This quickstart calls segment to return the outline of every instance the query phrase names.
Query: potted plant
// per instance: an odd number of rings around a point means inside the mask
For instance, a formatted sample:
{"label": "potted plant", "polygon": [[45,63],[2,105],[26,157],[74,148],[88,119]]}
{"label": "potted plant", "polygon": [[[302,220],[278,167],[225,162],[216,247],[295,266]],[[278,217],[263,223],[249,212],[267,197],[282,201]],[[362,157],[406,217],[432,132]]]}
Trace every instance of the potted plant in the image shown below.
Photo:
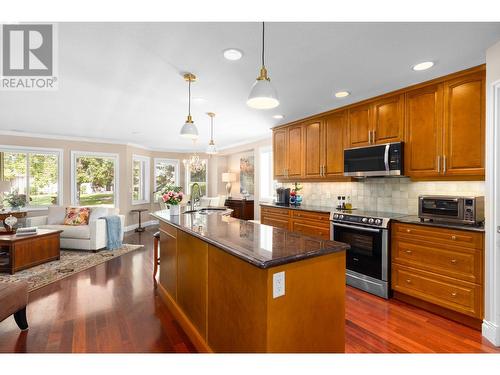
{"label": "potted plant", "polygon": [[180,212],[179,205],[184,197],[184,193],[182,192],[182,188],[177,186],[169,186],[162,194],[162,200],[167,206],[170,211],[170,215],[179,215]]}
{"label": "potted plant", "polygon": [[26,199],[24,194],[19,194],[18,190],[16,189],[11,192],[7,194],[6,195],[5,200],[8,204],[13,210],[19,210],[20,207],[24,207],[26,204]]}

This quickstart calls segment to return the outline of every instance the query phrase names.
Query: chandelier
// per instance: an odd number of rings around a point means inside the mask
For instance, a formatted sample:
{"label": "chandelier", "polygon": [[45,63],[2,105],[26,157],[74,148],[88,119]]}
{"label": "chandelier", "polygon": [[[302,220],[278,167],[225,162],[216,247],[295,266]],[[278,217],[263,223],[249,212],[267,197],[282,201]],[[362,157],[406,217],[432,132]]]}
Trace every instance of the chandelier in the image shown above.
{"label": "chandelier", "polygon": [[199,155],[195,153],[195,154],[191,155],[189,159],[185,159],[184,158],[183,163],[186,169],[187,167],[191,173],[196,173],[200,172],[205,168],[206,162],[205,160],[200,159]]}

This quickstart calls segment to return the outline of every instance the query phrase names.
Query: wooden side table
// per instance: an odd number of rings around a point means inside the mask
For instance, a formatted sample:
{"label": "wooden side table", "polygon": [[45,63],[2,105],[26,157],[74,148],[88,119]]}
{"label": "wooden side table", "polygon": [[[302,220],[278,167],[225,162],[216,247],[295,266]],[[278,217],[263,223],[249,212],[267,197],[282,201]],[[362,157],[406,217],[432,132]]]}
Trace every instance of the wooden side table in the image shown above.
{"label": "wooden side table", "polygon": [[145,228],[143,227],[142,226],[141,216],[142,212],[148,211],[148,209],[142,208],[140,209],[136,209],[129,211],[132,213],[138,213],[138,226],[135,230],[135,232],[139,232],[140,233],[145,231]]}
{"label": "wooden side table", "polygon": [[[17,219],[24,218],[27,216],[27,211],[0,211],[0,221],[2,221],[3,222],[6,218],[10,216],[16,217]],[[7,230],[7,226],[4,222],[3,225]]]}
{"label": "wooden side table", "polygon": [[231,216],[239,219],[246,220],[254,220],[254,200],[236,199],[226,199],[225,206],[233,210]]}

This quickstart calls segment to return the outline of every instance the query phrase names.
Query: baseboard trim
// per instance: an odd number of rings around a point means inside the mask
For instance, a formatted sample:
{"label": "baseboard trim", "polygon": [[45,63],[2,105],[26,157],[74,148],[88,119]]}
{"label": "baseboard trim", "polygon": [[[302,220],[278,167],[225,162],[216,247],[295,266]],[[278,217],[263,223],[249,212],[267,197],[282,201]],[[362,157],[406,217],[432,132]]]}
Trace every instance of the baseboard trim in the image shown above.
{"label": "baseboard trim", "polygon": [[[151,220],[149,221],[143,222],[140,224],[144,227],[156,225],[160,224],[158,220]],[[124,232],[128,232],[134,230],[138,227],[138,224],[134,224],[127,226],[124,228]]]}
{"label": "baseboard trim", "polygon": [[493,323],[488,321],[484,320],[482,326],[482,335],[495,346],[500,347],[500,327]]}

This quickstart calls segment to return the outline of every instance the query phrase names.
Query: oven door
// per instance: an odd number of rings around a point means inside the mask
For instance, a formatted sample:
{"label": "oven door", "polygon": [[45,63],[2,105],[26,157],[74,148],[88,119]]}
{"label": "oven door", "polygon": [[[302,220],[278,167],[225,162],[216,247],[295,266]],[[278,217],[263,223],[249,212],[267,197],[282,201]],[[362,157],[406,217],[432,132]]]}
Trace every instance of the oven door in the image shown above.
{"label": "oven door", "polygon": [[388,281],[388,231],[385,229],[372,228],[332,222],[332,234],[333,240],[346,243],[350,245],[350,249],[346,251],[346,269],[384,281]]}
{"label": "oven door", "polygon": [[440,219],[456,220],[457,221],[463,220],[464,215],[463,208],[463,199],[456,197],[419,197],[419,217],[433,219],[433,218]]}

